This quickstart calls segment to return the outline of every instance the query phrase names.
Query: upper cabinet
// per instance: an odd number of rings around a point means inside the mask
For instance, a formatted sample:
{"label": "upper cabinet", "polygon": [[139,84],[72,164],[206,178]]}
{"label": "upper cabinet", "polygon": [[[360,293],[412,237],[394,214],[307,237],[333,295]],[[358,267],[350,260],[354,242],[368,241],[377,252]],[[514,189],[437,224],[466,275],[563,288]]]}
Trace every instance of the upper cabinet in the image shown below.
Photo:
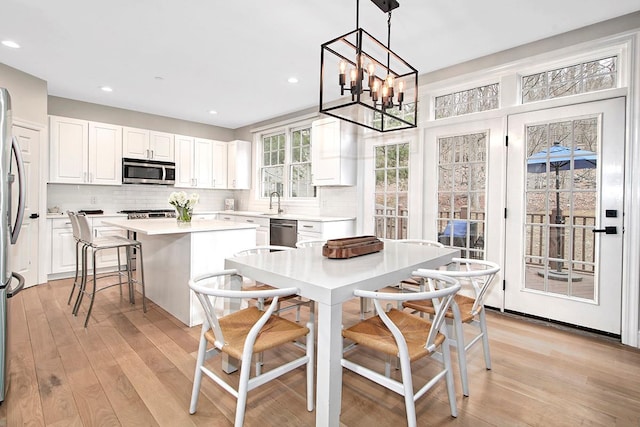
{"label": "upper cabinet", "polygon": [[89,184],[104,185],[120,185],[122,181],[122,127],[113,125],[55,116],[50,116],[50,182],[57,183]]}
{"label": "upper cabinet", "polygon": [[195,187],[194,174],[193,175],[194,138],[189,136],[175,135],[175,154],[176,172],[175,187],[181,187],[188,188]]}
{"label": "upper cabinet", "polygon": [[228,168],[227,162],[228,144],[227,142],[217,141],[213,141],[212,152],[212,156],[213,188],[220,189],[224,189],[228,188],[227,172]]}
{"label": "upper cabinet", "polygon": [[247,141],[235,140],[228,143],[227,162],[227,184],[229,189],[250,189],[251,183],[251,143]]}
{"label": "upper cabinet", "polygon": [[225,142],[216,141],[207,139],[175,135],[176,180],[175,186],[189,188],[218,188],[223,189],[227,188],[226,175],[226,171],[227,147]]}
{"label": "upper cabinet", "polygon": [[333,118],[315,120],[312,124],[312,182],[314,186],[351,186],[356,185],[356,160],[357,156],[356,143],[356,131],[352,125],[341,120]]}
{"label": "upper cabinet", "polygon": [[174,135],[172,134],[141,129],[126,127],[123,130],[123,157],[141,159],[174,162]]}

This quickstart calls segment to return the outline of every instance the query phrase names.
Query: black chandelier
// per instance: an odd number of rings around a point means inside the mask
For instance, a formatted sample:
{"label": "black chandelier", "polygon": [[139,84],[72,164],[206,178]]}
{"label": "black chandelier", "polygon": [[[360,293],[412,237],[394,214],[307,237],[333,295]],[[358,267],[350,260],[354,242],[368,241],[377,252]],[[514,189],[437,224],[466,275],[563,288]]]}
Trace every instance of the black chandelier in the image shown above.
{"label": "black chandelier", "polygon": [[[390,50],[391,24],[391,11],[400,6],[396,0],[372,0],[382,11],[388,14],[387,27],[387,46],[380,42],[359,26],[359,0],[356,0],[356,29],[321,45],[320,108],[320,112],[365,127],[382,132],[392,131],[416,127],[417,117],[418,78],[416,69]],[[335,84],[335,74],[326,71],[334,69],[338,72],[338,84]]]}

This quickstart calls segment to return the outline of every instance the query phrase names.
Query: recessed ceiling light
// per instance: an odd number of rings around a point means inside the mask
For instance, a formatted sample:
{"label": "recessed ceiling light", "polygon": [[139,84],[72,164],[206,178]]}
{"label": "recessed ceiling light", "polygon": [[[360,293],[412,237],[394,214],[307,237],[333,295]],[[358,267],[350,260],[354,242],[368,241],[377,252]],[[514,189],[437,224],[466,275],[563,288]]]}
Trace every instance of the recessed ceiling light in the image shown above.
{"label": "recessed ceiling light", "polygon": [[156,79],[154,80],[160,81],[164,80],[164,78],[160,76],[157,76],[153,78]]}
{"label": "recessed ceiling light", "polygon": [[9,40],[6,40],[2,41],[2,43],[3,45],[15,49],[20,48],[20,45],[17,43],[13,41]]}
{"label": "recessed ceiling light", "polygon": [[214,115],[218,114],[218,112],[214,110],[210,110],[209,113],[209,114]]}
{"label": "recessed ceiling light", "polygon": [[295,77],[290,77],[288,80],[288,82],[293,84],[298,83],[299,80]]}
{"label": "recessed ceiling light", "polygon": [[113,89],[111,87],[107,86],[102,86],[100,89],[105,92],[113,92]]}

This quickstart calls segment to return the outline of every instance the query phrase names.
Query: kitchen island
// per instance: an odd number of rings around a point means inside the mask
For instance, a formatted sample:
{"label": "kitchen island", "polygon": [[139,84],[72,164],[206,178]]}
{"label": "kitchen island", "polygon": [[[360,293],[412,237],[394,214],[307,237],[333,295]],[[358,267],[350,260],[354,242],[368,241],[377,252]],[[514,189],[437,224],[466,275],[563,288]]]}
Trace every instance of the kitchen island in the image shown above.
{"label": "kitchen island", "polygon": [[152,219],[122,219],[104,220],[105,224],[122,228],[128,231],[136,233],[136,239],[142,243],[143,251],[144,273],[146,297],[187,325],[192,326],[203,323],[203,315],[200,304],[188,287],[188,280],[192,277],[224,269],[224,260],[238,251],[256,246],[256,225],[247,223],[232,223],[223,221],[194,219],[189,225],[178,225],[176,219]]}

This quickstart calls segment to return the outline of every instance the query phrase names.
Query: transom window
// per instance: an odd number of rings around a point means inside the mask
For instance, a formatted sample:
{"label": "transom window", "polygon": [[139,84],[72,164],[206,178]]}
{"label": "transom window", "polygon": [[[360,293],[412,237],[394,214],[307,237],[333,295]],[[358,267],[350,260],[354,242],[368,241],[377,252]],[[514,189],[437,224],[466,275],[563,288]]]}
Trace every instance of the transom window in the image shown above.
{"label": "transom window", "polygon": [[443,137],[438,139],[439,156],[438,161],[439,174],[438,183],[438,241],[447,246],[465,248],[462,252],[463,257],[483,259],[485,248],[484,242],[486,218],[486,168],[487,134],[483,132]]}
{"label": "transom window", "polygon": [[567,96],[617,87],[617,56],[605,58],[556,69],[522,77],[522,102],[524,103]]}
{"label": "transom window", "polygon": [[262,165],[260,170],[261,184],[260,196],[267,198],[272,192],[277,191],[281,196],[289,198],[313,198],[316,194],[315,188],[311,182],[311,127],[305,127],[262,136]]}
{"label": "transom window", "polygon": [[499,108],[499,84],[495,83],[444,95],[435,98],[435,119],[439,119],[495,109]]}
{"label": "transom window", "polygon": [[379,146],[374,147],[375,153],[375,228],[377,237],[392,239],[402,239],[407,238],[408,220],[409,159],[409,142],[391,145]]}

